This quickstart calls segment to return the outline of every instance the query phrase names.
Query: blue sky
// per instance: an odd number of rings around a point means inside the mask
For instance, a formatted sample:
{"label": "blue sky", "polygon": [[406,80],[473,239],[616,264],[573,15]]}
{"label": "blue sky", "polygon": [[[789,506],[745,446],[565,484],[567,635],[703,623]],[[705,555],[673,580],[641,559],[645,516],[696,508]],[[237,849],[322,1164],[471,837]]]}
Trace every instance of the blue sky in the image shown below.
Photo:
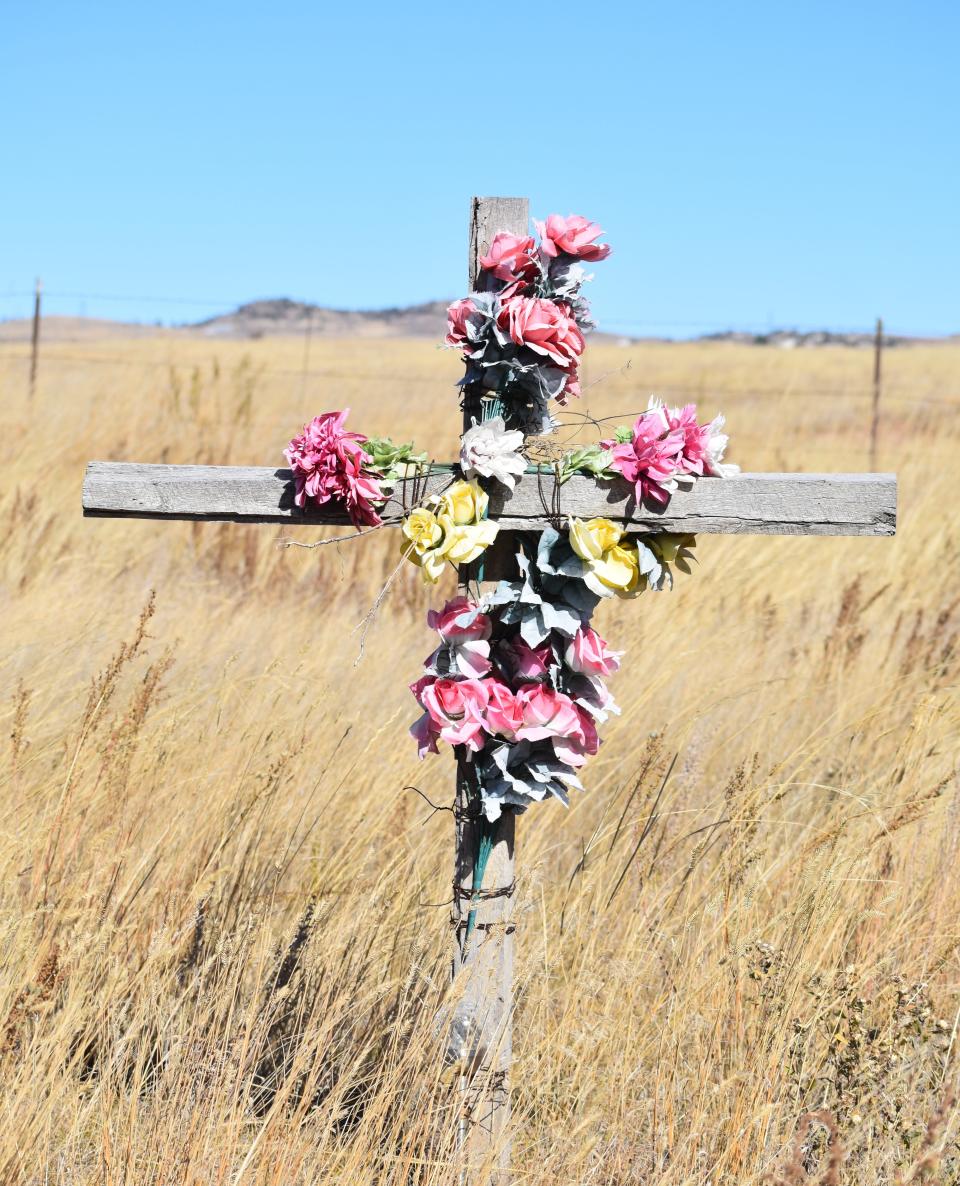
{"label": "blue sky", "polygon": [[528,194],[535,214],[582,212],[604,225],[615,253],[597,269],[591,296],[602,328],[683,336],[718,327],[863,327],[880,313],[893,329],[921,333],[960,332],[960,153],[960,6],[951,0],[904,3],[610,3],[514,5],[259,3],[40,3],[7,5],[0,37],[0,95],[5,113],[0,201],[0,317],[24,315],[34,276],[44,277],[49,311],[144,320],[187,321],[255,297],[284,295],[340,307],[377,307],[459,295],[464,285],[466,213],[472,193]]}

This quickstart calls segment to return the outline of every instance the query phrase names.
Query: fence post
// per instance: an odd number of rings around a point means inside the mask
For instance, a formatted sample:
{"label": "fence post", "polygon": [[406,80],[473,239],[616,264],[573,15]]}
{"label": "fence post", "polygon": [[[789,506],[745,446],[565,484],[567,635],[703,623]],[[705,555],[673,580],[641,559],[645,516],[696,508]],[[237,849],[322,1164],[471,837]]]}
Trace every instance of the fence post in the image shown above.
{"label": "fence post", "polygon": [[876,473],[882,374],[883,327],[882,317],[876,319],[874,353],[872,419],[870,437],[870,470]]}
{"label": "fence post", "polygon": [[[450,1030],[450,1054],[460,1063],[459,1182],[465,1186],[505,1186],[509,1183],[514,945],[513,910],[515,811],[506,807],[495,825],[477,817],[477,798],[473,767],[468,754],[459,753],[457,763],[456,806],[456,851],[453,911],[454,934],[453,971],[455,1002]],[[526,198],[472,198],[469,234],[468,287],[474,290],[480,256],[486,253],[496,231],[526,235],[529,216]],[[479,587],[485,573],[479,563],[459,569],[460,593]],[[464,431],[485,413],[476,392],[464,392]],[[486,579],[496,576],[503,557],[488,555],[485,561]],[[484,866],[481,851],[488,854],[479,887],[474,887],[474,873]]]}
{"label": "fence post", "polygon": [[35,285],[35,297],[32,330],[32,337],[31,360],[29,380],[29,394],[32,401],[35,391],[38,366],[41,307],[42,281],[37,277]]}

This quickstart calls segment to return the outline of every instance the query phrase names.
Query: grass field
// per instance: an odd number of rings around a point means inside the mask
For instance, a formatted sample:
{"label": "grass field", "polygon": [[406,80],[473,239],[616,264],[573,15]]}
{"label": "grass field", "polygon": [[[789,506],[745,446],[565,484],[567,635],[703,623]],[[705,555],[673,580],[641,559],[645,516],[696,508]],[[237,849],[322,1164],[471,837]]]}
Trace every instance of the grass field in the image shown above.
{"label": "grass field", "polygon": [[[458,431],[457,356],[421,342],[313,342],[306,375],[303,341],[218,342],[163,336],[49,346],[32,406],[23,344],[0,346],[3,783],[0,869],[0,1183],[452,1185],[452,1093],[433,1026],[447,976],[452,824],[405,787],[450,802],[451,756],[420,764],[406,730],[416,711],[406,687],[432,646],[423,612],[453,588],[424,592],[414,569],[403,573],[370,630],[359,666],[357,627],[396,561],[396,537],[310,551],[278,548],[279,528],[82,520],[79,483],[89,458],[279,464],[286,440],[314,412],[350,406],[352,428],[415,438],[435,458],[451,457]],[[955,1091],[960,1010],[960,804],[958,774],[960,344],[889,350],[878,468],[900,475],[900,526],[896,539],[700,538],[698,570],[672,592],[603,607],[598,628],[627,658],[611,686],[622,708],[569,811],[547,804],[520,817],[514,1163],[517,1186],[709,1186],[814,1180],[829,1160],[825,1126],[793,1150],[805,1112],[828,1112],[847,1161],[830,1182],[960,1181]],[[731,455],[744,469],[867,470],[871,355],[845,348],[792,351],[713,344],[596,345],[589,349],[582,411],[629,420],[653,392],[728,415]],[[639,851],[658,786],[675,754],[677,763]]]}

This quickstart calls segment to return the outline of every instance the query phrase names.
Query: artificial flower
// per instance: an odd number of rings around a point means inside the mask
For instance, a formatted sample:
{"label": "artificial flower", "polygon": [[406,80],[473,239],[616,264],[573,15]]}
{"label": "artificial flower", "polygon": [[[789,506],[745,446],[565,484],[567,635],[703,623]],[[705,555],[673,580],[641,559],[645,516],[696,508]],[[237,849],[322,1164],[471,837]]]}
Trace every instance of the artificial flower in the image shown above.
{"label": "artificial flower", "polygon": [[607,643],[590,626],[579,628],[574,637],[568,644],[564,654],[565,663],[575,672],[607,676],[619,670],[621,653],[609,650]]}
{"label": "artificial flower", "polygon": [[557,737],[568,737],[574,734],[582,734],[582,728],[577,707],[567,695],[539,684],[522,685],[515,695],[523,721],[517,731],[517,738],[533,741]]}
{"label": "artificial flower", "polygon": [[544,222],[534,221],[541,238],[541,250],[548,257],[556,257],[561,253],[591,262],[603,260],[611,253],[611,247],[607,244],[599,244],[595,241],[604,233],[598,225],[579,215],[571,215],[566,218],[553,213]]}
{"label": "artificial flower", "polygon": [[497,735],[510,739],[515,739],[517,731],[522,725],[523,721],[522,711],[512,690],[504,683],[498,679],[490,678],[484,681],[487,691],[488,699],[485,711],[485,724],[488,732],[492,735]]}
{"label": "artificial flower", "polygon": [[471,428],[464,433],[461,440],[460,467],[467,478],[481,476],[495,479],[512,490],[515,486],[517,476],[523,473],[526,467],[526,461],[519,451],[523,447],[524,436],[521,431],[507,431],[502,415],[479,424],[474,420]]}
{"label": "artificial flower", "polygon": [[452,745],[463,745],[474,751],[481,749],[484,729],[484,713],[490,696],[483,681],[475,679],[457,679],[441,677],[431,681],[420,689],[420,702],[427,713],[440,738]]}
{"label": "artificial flower", "polygon": [[639,591],[640,574],[637,544],[624,538],[625,532],[610,520],[599,518],[585,521],[570,517],[569,522],[569,544],[585,566],[584,581],[592,591],[603,596],[630,596]]}
{"label": "artificial flower", "polygon": [[527,682],[540,681],[546,678],[553,660],[553,651],[548,641],[536,647],[529,646],[520,635],[502,644],[498,653],[498,659],[508,667],[512,679]]}
{"label": "artificial flower", "polygon": [[364,435],[345,431],[343,426],[350,409],[315,416],[289,444],[284,453],[292,469],[295,483],[295,505],[302,507],[309,501],[321,506],[332,500],[337,501],[344,507],[355,527],[380,525],[381,521],[373,504],[384,501],[386,496],[362,446],[367,439]]}
{"label": "artificial flower", "polygon": [[734,476],[740,472],[740,467],[736,463],[723,463],[723,456],[729,440],[729,436],[722,431],[725,424],[725,419],[724,415],[717,415],[707,427],[708,435],[705,458],[705,473],[711,476],[725,478]]}
{"label": "artificial flower", "polygon": [[487,513],[489,499],[487,494],[476,481],[456,480],[447,490],[431,499],[430,505],[436,508],[437,517],[445,516],[458,525],[466,525],[479,523]]}
{"label": "artificial flower", "polygon": [[436,630],[445,642],[452,643],[489,639],[492,631],[492,622],[488,615],[481,612],[477,604],[467,597],[462,595],[448,601],[440,611],[427,610],[427,623],[430,628]]}
{"label": "artificial flower", "polygon": [[447,333],[444,340],[448,346],[463,347],[468,354],[482,336],[483,327],[490,319],[490,297],[482,294],[475,294],[455,301],[449,306],[447,312]]}
{"label": "artificial flower", "polygon": [[487,547],[494,542],[499,530],[498,524],[492,520],[484,520],[475,524],[459,524],[442,514],[438,517],[445,533],[442,546],[443,556],[455,565],[462,565],[471,563],[479,557]]}
{"label": "artificial flower", "polygon": [[584,338],[569,308],[549,300],[518,295],[501,302],[497,325],[516,345],[525,346],[536,353],[548,358],[562,370],[569,372],[574,371],[584,348]]}
{"label": "artificial flower", "polygon": [[536,276],[538,270],[534,239],[528,236],[520,237],[504,232],[499,232],[494,237],[487,254],[479,258],[479,265],[501,281],[512,282],[519,280],[528,281]]}
{"label": "artificial flower", "polygon": [[630,482],[634,484],[637,501],[649,500],[659,505],[666,505],[677,484],[676,477],[680,471],[684,444],[684,434],[680,428],[671,429],[662,406],[656,405],[636,419],[628,442],[619,442],[616,438],[600,443],[611,452],[613,466]]}
{"label": "artificial flower", "polygon": [[442,552],[439,548],[443,541],[444,531],[436,515],[429,508],[421,507],[413,510],[402,524],[401,531],[406,540],[400,541],[403,554],[414,563],[421,567],[425,583],[436,583],[443,571],[445,563]]}

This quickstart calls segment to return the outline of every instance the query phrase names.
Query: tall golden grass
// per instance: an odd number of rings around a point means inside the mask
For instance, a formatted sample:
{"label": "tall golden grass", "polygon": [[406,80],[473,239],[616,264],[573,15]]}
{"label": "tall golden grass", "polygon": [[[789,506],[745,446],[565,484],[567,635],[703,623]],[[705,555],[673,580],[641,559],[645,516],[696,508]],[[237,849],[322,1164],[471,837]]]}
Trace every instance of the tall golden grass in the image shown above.
{"label": "tall golden grass", "polygon": [[[22,344],[0,349],[2,416],[3,805],[0,864],[0,1182],[420,1185],[455,1183],[453,1092],[433,1022],[446,990],[452,825],[405,787],[445,804],[453,794],[450,756],[419,764],[405,730],[415,711],[406,687],[432,645],[422,615],[447,590],[424,592],[412,567],[395,582],[356,667],[357,625],[398,557],[395,537],[308,551],[277,548],[280,528],[81,519],[80,476],[88,458],[274,464],[291,433],[312,413],[350,405],[354,428],[414,438],[436,458],[450,457],[457,437],[456,356],[413,342],[314,342],[306,374],[303,341],[218,342],[163,335],[46,348],[32,406]],[[570,809],[546,804],[520,818],[514,1158],[516,1183],[691,1186],[825,1180],[849,1183],[957,1182],[960,1158],[954,1103],[960,994],[958,723],[960,345],[892,349],[887,356],[880,464],[900,474],[900,533],[892,540],[702,537],[699,570],[670,593],[603,607],[600,630],[627,657],[613,687],[622,708]],[[655,392],[728,414],[733,458],[747,469],[854,470],[867,468],[871,358],[857,349],[794,351],[707,344],[591,346],[582,411],[625,419]]]}

